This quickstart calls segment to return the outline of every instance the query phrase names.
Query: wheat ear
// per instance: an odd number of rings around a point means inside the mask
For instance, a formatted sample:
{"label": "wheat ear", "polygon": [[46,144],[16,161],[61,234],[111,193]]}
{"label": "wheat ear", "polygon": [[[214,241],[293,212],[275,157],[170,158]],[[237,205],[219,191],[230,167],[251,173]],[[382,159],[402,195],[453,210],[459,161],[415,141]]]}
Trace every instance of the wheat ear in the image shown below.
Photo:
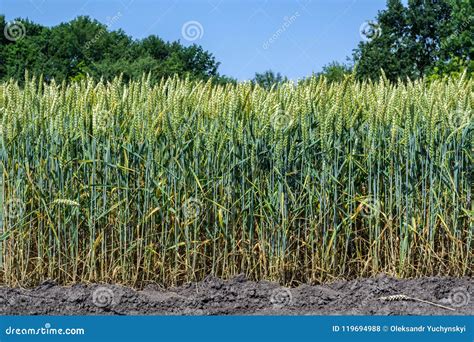
{"label": "wheat ear", "polygon": [[432,302],[417,298],[407,296],[403,294],[396,294],[398,295],[394,295],[382,297],[378,298],[381,300],[388,301],[392,301],[411,300],[416,301],[428,304],[442,308],[453,311],[455,311],[455,309]]}

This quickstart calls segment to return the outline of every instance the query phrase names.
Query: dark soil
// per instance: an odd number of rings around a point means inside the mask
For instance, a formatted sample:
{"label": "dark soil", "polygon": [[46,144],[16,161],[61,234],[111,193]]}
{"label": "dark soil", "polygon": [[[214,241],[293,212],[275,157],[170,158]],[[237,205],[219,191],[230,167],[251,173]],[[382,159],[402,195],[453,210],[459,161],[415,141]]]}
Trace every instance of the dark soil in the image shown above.
{"label": "dark soil", "polygon": [[[351,281],[341,281],[318,286],[304,285],[289,289],[281,287],[278,284],[264,281],[258,282],[248,281],[243,275],[226,281],[211,277],[203,281],[165,290],[151,284],[140,291],[116,285],[79,284],[68,287],[59,286],[49,281],[33,289],[27,289],[0,287],[0,315],[244,315],[474,315],[474,287],[473,278],[459,278],[435,277],[401,280],[382,275],[375,278],[360,279]],[[394,295],[410,296],[391,301],[379,298]],[[448,308],[417,301],[412,298],[428,301]]]}

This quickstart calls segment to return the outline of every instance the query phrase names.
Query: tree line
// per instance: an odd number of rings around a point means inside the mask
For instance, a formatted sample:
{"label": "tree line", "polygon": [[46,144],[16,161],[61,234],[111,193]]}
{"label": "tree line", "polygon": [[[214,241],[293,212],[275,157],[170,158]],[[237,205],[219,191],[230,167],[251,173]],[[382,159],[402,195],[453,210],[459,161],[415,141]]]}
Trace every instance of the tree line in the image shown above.
{"label": "tree line", "polygon": [[187,47],[178,42],[166,42],[154,34],[140,40],[134,40],[122,30],[109,30],[108,26],[86,16],[80,16],[71,21],[52,27],[45,27],[29,20],[17,19],[12,23],[22,23],[15,29],[24,31],[22,37],[20,32],[12,32],[16,37],[9,36],[7,23],[4,16],[0,16],[0,27],[6,28],[0,38],[0,79],[16,78],[22,79],[26,69],[35,74],[43,74],[44,79],[73,80],[83,77],[88,74],[95,78],[111,79],[122,72],[125,80],[141,77],[143,73],[150,73],[154,81],[170,75],[188,76],[197,79],[213,78],[227,80],[217,72],[219,64],[213,55],[196,44]]}

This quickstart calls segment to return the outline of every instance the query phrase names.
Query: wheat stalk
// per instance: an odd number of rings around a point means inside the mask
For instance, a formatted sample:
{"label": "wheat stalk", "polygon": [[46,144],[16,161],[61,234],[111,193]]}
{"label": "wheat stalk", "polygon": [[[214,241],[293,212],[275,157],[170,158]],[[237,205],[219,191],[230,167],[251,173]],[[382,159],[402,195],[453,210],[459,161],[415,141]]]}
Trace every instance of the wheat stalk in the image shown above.
{"label": "wheat stalk", "polygon": [[[321,76],[267,90],[247,82],[223,86],[171,76],[153,85],[148,77],[125,83],[119,77],[108,83],[87,78],[67,85],[28,76],[23,85],[13,80],[0,83],[0,137],[4,185],[4,203],[10,204],[12,215],[5,216],[4,229],[8,232],[0,246],[4,266],[0,282],[27,286],[48,277],[67,284],[76,281],[110,281],[134,285],[153,280],[169,286],[200,279],[210,274],[226,277],[245,272],[252,279],[311,282],[376,274],[397,268],[399,277],[443,274],[455,276],[470,275],[472,262],[472,203],[473,79],[412,81],[390,84],[385,78],[378,82],[357,81],[351,77],[340,83],[330,83]],[[195,217],[181,207],[192,200]]]}

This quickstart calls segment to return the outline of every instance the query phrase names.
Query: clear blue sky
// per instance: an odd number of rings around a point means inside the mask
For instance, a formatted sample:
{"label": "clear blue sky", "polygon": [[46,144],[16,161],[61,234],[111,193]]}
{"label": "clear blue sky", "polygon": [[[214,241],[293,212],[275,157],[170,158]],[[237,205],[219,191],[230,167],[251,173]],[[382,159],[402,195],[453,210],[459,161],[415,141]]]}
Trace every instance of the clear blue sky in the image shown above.
{"label": "clear blue sky", "polygon": [[[57,0],[0,0],[0,13],[5,14],[7,21],[20,17],[27,18],[44,25],[51,26],[70,20],[79,15],[88,15],[104,23],[109,23],[111,30],[121,28],[129,35],[135,38],[142,38],[154,33],[167,41],[179,40],[186,45],[196,43],[212,53],[221,64],[219,69],[220,73],[243,80],[252,78],[256,72],[262,72],[268,69],[280,72],[293,79],[301,78],[321,70],[322,66],[332,61],[344,62],[361,39],[360,28],[365,21],[374,19],[378,11],[385,8],[386,0],[264,0],[258,1],[242,0]],[[183,32],[183,25],[191,21],[198,22],[189,24],[189,31]]]}

